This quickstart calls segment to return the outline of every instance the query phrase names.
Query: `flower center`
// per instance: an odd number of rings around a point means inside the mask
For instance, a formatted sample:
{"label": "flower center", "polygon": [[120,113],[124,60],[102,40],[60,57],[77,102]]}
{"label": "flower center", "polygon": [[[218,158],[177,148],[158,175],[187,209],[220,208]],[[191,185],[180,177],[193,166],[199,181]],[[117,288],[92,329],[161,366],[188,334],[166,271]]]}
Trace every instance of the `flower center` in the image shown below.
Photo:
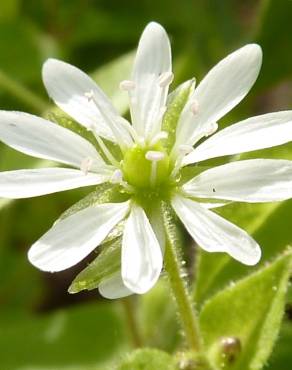
{"label": "flower center", "polygon": [[136,145],[134,146],[126,152],[123,160],[122,169],[125,180],[133,186],[140,188],[153,188],[162,184],[168,180],[170,172],[170,161],[168,156],[159,143],[151,147],[143,147]]}

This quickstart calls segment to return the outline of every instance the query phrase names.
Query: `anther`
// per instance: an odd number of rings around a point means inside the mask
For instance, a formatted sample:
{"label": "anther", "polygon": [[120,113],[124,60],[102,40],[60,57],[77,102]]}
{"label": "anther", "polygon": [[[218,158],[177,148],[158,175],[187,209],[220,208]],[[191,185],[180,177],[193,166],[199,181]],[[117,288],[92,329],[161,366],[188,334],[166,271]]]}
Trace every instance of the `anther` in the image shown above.
{"label": "anther", "polygon": [[120,82],[119,86],[122,91],[129,91],[133,90],[136,86],[135,82],[131,80],[124,80]]}
{"label": "anther", "polygon": [[159,86],[163,88],[166,87],[172,83],[174,76],[175,75],[171,72],[169,71],[161,74],[158,79]]}
{"label": "anther", "polygon": [[191,102],[190,108],[191,112],[195,115],[198,113],[199,109],[199,104],[197,100],[193,100],[192,104]]}
{"label": "anther", "polygon": [[92,89],[91,91],[87,92],[85,92],[84,96],[85,94],[85,97],[89,100],[87,101],[92,101],[94,98],[94,93]]}
{"label": "anther", "polygon": [[149,151],[145,154],[145,158],[150,161],[155,162],[161,161],[161,160],[165,158],[165,153],[158,151]]}
{"label": "anther", "polygon": [[210,125],[205,133],[205,137],[207,137],[213,134],[217,131],[218,127],[218,123],[214,122],[216,123],[213,123]]}
{"label": "anther", "polygon": [[121,183],[123,179],[123,175],[121,170],[117,169],[113,172],[111,179],[110,180],[111,183],[115,184],[119,184]]}
{"label": "anther", "polygon": [[191,145],[183,144],[178,146],[178,150],[179,154],[175,163],[175,165],[171,173],[171,177],[174,178],[175,178],[178,172],[181,167],[183,157],[193,151],[193,147]]}
{"label": "anther", "polygon": [[80,166],[80,170],[86,175],[87,175],[91,168],[93,163],[93,159],[90,157],[86,157],[88,158],[83,159]]}

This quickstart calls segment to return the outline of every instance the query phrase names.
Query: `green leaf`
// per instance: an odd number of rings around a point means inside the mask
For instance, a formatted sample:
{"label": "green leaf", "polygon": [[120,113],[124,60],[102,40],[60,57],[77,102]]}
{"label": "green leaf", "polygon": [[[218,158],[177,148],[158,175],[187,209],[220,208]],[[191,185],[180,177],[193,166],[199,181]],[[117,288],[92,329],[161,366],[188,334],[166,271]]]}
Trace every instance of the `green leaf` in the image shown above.
{"label": "green leaf", "polygon": [[82,271],[81,271],[73,281],[68,290],[68,292],[72,294],[77,293],[83,290],[91,290],[96,289],[102,280],[110,276],[121,269],[121,236],[111,241],[107,242],[103,247],[101,253]]}
{"label": "green leaf", "polygon": [[[292,254],[291,250],[284,255],[252,275],[244,279],[220,292],[208,301],[203,307],[200,316],[200,324],[202,333],[210,362],[216,367],[232,368],[232,370],[260,370],[266,362],[271,352],[278,335],[284,309],[285,300],[292,264]],[[239,350],[230,355],[230,349],[225,346],[222,338],[232,338],[239,343]]]}
{"label": "green leaf", "polygon": [[115,370],[152,370],[156,369],[163,370],[176,370],[175,362],[173,358],[168,354],[160,350],[154,349],[150,349],[144,348],[146,349],[140,349],[135,351],[126,358]]}
{"label": "green leaf", "polygon": [[281,329],[278,342],[274,352],[273,353],[267,367],[264,368],[267,370],[290,370],[292,365],[291,360],[291,354],[292,332],[292,323],[287,321],[284,324]]}

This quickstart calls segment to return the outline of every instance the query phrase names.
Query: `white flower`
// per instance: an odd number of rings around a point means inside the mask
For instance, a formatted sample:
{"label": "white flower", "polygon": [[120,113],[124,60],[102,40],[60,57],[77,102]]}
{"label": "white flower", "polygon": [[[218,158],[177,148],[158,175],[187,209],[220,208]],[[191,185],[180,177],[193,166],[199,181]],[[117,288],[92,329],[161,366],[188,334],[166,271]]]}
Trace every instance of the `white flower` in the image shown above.
{"label": "white flower", "polygon": [[[234,154],[280,145],[292,140],[292,110],[262,115],[239,122],[214,134],[218,127],[217,122],[244,98],[254,83],[260,70],[262,55],[260,47],[254,44],[248,45],[229,55],[213,68],[191,94],[183,109],[177,124],[175,143],[170,151],[166,150],[163,144],[168,134],[162,130],[162,120],[166,109],[168,89],[172,79],[170,43],[164,29],[156,23],[150,23],[144,31],[140,40],[131,79],[120,82],[120,87],[128,93],[132,124],[120,117],[106,96],[90,78],[77,68],[58,60],[50,59],[44,64],[43,79],[50,96],[60,108],[93,133],[104,154],[103,159],[91,143],[71,131],[46,120],[25,113],[0,111],[0,139],[9,146],[26,154],[59,162],[74,168],[50,168],[1,172],[0,177],[0,196],[8,198],[26,198],[106,182],[119,183],[129,199],[124,202],[92,205],[55,223],[49,231],[31,247],[28,254],[29,260],[38,268],[45,271],[61,271],[79,262],[104,241],[108,234],[120,221],[125,220],[122,242],[121,270],[100,283],[99,290],[105,297],[115,298],[134,293],[144,293],[154,285],[160,274],[163,264],[164,232],[160,206],[161,199],[168,200],[185,227],[200,247],[210,252],[226,252],[237,260],[248,265],[256,264],[260,258],[261,252],[257,243],[243,230],[214,213],[209,209],[224,205],[224,201],[255,202],[268,202],[289,199],[292,195],[292,162],[285,160],[254,159],[234,162],[206,170],[181,186],[176,181],[183,166],[200,162],[211,158]],[[123,160],[119,161],[109,150],[104,139],[119,145]],[[213,135],[209,138],[195,146],[201,139]]]}

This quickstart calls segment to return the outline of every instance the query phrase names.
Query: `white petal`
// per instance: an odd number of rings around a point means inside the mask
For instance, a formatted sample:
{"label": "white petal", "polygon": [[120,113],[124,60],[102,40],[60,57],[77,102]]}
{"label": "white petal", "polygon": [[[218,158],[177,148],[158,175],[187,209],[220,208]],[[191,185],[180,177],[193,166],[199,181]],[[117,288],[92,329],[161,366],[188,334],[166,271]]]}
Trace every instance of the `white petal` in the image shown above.
{"label": "white petal", "polygon": [[172,205],[175,211],[190,234],[201,248],[209,252],[226,252],[235,259],[247,265],[254,265],[260,260],[261,252],[259,245],[245,231],[209,210],[199,205],[199,203],[177,196],[172,200]]}
{"label": "white petal", "polygon": [[61,220],[54,224],[52,228],[40,239],[31,247],[28,253],[28,257],[31,263],[38,268],[44,271],[56,272],[66,269],[78,263],[99,245],[116,224],[122,220],[127,214],[129,207],[129,202],[123,203],[111,203],[93,206],[84,209],[65,219]]}
{"label": "white petal", "polygon": [[11,147],[28,155],[40,158],[52,160],[74,166],[80,168],[82,161],[86,158],[92,158],[92,169],[106,165],[93,146],[85,139],[71,131],[51,122],[36,116],[20,112],[4,111],[0,111],[0,140]]}
{"label": "white petal", "polygon": [[105,279],[100,283],[98,288],[101,295],[106,298],[109,299],[116,299],[125,297],[133,294],[133,292],[126,287],[123,282],[120,272],[119,272]]}
{"label": "white petal", "polygon": [[147,217],[145,213],[141,207],[133,205],[131,212],[126,222],[123,236],[122,247],[122,276],[125,286],[132,291],[141,295],[151,289],[158,279],[162,268],[162,255],[159,243],[154,233]]}
{"label": "white petal", "polygon": [[105,170],[99,174],[90,173],[86,174],[79,170],[62,168],[41,168],[43,169],[21,170],[0,172],[0,197],[13,199],[33,197],[81,187],[99,184],[109,180],[112,176],[112,172],[108,170]]}
{"label": "white petal", "polygon": [[283,112],[278,112],[266,114],[250,118],[230,126],[224,129],[208,139],[198,146],[195,150],[185,157],[183,163],[186,164],[202,161],[206,159],[256,150],[280,145],[288,142],[292,140],[292,111],[281,111]]}
{"label": "white petal", "polygon": [[[98,135],[115,142],[119,142],[120,139],[132,141],[126,128],[127,123],[117,112],[107,97],[92,79],[86,74],[77,68],[67,63],[54,59],[48,59],[43,66],[43,80],[49,95],[60,108],[72,117],[78,122],[89,129],[94,129]],[[113,131],[113,127],[117,131],[118,135]]]}
{"label": "white petal", "polygon": [[232,202],[220,202],[222,203],[216,202],[197,202],[203,207],[209,209],[219,208],[231,203]]}
{"label": "white petal", "polygon": [[133,74],[132,78],[136,86],[131,93],[131,112],[134,127],[142,137],[154,135],[160,131],[161,117],[161,110],[165,106],[168,90],[168,85],[162,88],[159,84],[159,77],[163,74],[171,74],[171,51],[168,37],[162,26],[154,22],[150,22],[147,26],[141,36],[134,65]]}
{"label": "white petal", "polygon": [[190,196],[248,202],[266,202],[286,200],[292,197],[292,161],[282,160],[256,159],[254,160],[248,160],[233,162],[207,170],[202,173],[188,182],[183,186],[183,190]]}
{"label": "white petal", "polygon": [[[261,48],[255,44],[250,44],[236,51],[229,55],[215,66],[207,75],[198,86],[190,98],[183,111],[180,118],[177,129],[177,138],[176,147],[182,144],[193,145],[203,136],[209,132],[210,127],[240,102],[244,98],[251,88],[257,77],[261,66],[262,58]],[[191,107],[196,102],[197,108],[197,112],[192,111]]]}

